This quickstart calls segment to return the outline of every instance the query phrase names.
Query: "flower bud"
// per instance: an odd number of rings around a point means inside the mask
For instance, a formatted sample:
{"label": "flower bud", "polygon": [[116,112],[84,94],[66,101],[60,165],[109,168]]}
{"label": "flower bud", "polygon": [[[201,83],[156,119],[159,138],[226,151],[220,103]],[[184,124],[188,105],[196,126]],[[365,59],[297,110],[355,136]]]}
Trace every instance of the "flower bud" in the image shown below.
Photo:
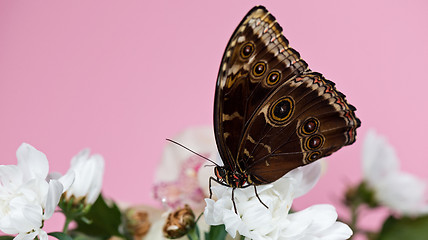
{"label": "flower bud", "polygon": [[359,185],[352,187],[348,188],[345,194],[344,204],[349,207],[356,206],[358,206],[364,203],[365,204],[372,208],[375,208],[379,206],[375,196],[375,192],[368,186],[366,182],[362,181]]}
{"label": "flower bud", "polygon": [[126,226],[128,230],[133,236],[134,239],[140,239],[146,235],[150,229],[151,225],[151,223],[149,220],[149,216],[147,212],[142,210],[130,209],[126,212],[127,221],[126,219]]}
{"label": "flower bud", "polygon": [[165,237],[172,239],[180,238],[181,237],[188,233],[195,225],[195,216],[189,205],[186,204],[183,208],[177,210],[169,214],[165,224],[163,228],[163,233]]}
{"label": "flower bud", "polygon": [[70,187],[64,194],[66,200],[73,200],[73,204],[77,205],[81,203],[85,205],[91,205],[95,202],[99,195],[101,191],[102,185],[102,181],[104,170],[104,160],[102,156],[96,154],[92,156],[87,148],[72,158],[70,170],[68,171],[74,171],[75,175],[75,179],[73,183]]}

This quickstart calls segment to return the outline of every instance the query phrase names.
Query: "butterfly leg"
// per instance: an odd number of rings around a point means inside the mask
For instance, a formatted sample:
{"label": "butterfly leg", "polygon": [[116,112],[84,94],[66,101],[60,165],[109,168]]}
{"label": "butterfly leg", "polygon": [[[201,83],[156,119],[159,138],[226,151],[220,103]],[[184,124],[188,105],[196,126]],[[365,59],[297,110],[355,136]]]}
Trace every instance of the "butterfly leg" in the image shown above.
{"label": "butterfly leg", "polygon": [[259,196],[257,192],[256,185],[252,185],[254,186],[255,194],[258,199],[262,205],[266,207],[268,210],[268,206],[264,203],[262,201]]}
{"label": "butterfly leg", "polygon": [[212,192],[211,188],[212,184],[212,181],[214,181],[221,185],[228,187],[230,187],[230,186],[213,177],[210,177],[209,180],[209,186],[210,200],[212,197]]}
{"label": "butterfly leg", "polygon": [[211,188],[212,184],[212,180],[216,181],[216,179],[212,177],[210,177],[209,180],[209,189],[210,197],[209,197],[211,200],[212,196],[212,192]]}
{"label": "butterfly leg", "polygon": [[[209,180],[209,184],[210,200],[212,197],[212,191],[211,189],[212,181],[214,181],[220,184],[221,185],[228,187],[230,187],[230,186],[224,183],[213,177],[210,177]],[[233,188],[232,191],[232,200],[234,208],[235,213],[237,214],[237,210],[236,205],[234,199],[234,192],[235,188]],[[265,207],[266,205],[262,203]],[[261,202],[260,198],[259,199]]]}
{"label": "butterfly leg", "polygon": [[237,212],[237,208],[234,200],[234,192],[236,188],[233,188],[232,191],[232,201],[234,208],[235,213],[238,214]]}

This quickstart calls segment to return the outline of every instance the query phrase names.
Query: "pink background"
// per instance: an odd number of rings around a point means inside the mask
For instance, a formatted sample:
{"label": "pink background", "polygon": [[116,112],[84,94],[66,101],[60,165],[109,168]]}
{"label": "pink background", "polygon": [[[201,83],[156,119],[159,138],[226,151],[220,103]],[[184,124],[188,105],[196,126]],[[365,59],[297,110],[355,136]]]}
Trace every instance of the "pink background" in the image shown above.
{"label": "pink background", "polygon": [[[105,195],[121,201],[156,205],[150,194],[155,169],[159,161],[166,138],[171,138],[186,127],[212,124],[213,99],[218,68],[226,44],[232,32],[249,9],[262,2],[245,0],[233,1],[102,1],[0,1],[0,164],[16,164],[15,151],[22,142],[28,142],[48,155],[51,169],[64,173],[68,168],[70,158],[85,146],[106,157],[106,168],[103,191]],[[428,61],[428,3],[422,0],[416,1],[279,1],[263,3],[276,17],[292,47],[297,49],[313,70],[322,72],[329,79],[335,81],[339,90],[346,94],[349,101],[358,108],[357,114],[363,123],[358,132],[359,140],[353,146],[345,148],[328,159],[328,172],[312,192],[294,203],[300,209],[316,203],[332,203],[339,207],[340,197],[346,186],[361,179],[360,156],[363,137],[369,128],[375,128],[390,139],[402,161],[402,168],[427,180],[428,153],[427,129],[423,125],[428,117],[427,102],[428,78],[425,73]],[[367,214],[363,221],[371,224],[377,218]]]}

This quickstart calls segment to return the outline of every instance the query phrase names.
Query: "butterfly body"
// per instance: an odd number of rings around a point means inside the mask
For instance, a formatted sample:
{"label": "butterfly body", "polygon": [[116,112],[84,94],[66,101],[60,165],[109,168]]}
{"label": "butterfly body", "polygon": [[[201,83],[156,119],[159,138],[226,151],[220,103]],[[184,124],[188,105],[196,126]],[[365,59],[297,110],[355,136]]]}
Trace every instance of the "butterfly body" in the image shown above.
{"label": "butterfly body", "polygon": [[220,182],[227,186],[235,188],[242,188],[248,181],[248,175],[245,173],[240,172],[235,170],[234,172],[230,171],[226,168],[219,166],[217,167],[216,167],[214,171],[217,178]]}
{"label": "butterfly body", "polygon": [[221,184],[235,189],[274,182],[293,169],[310,163],[331,154],[346,145],[352,144],[356,139],[356,130],[360,125],[360,121],[355,115],[355,108],[347,102],[344,95],[336,90],[334,83],[324,78],[322,74],[310,70],[307,63],[301,59],[299,53],[288,45],[288,41],[282,34],[282,29],[273,16],[261,5],[252,9],[239,24],[228,43],[221,63],[216,87],[214,113],[214,127],[217,146],[224,166],[217,166],[214,171],[216,178],[211,178]]}

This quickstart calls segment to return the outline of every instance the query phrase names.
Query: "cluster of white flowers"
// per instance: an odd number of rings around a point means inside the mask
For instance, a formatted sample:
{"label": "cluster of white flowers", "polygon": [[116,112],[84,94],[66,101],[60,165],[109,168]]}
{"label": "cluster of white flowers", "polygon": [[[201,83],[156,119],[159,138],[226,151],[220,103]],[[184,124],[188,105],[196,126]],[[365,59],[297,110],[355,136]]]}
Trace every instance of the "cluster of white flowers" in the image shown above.
{"label": "cluster of white flowers", "polygon": [[16,234],[15,240],[26,239],[33,239],[37,237],[41,240],[48,240],[47,234],[42,228],[45,220],[49,219],[53,215],[54,211],[58,204],[62,194],[68,197],[75,196],[76,198],[86,196],[87,204],[92,204],[100,193],[102,180],[104,161],[100,156],[96,156],[89,157],[89,152],[86,151],[74,157],[69,171],[63,176],[57,173],[49,174],[49,164],[46,155],[36,149],[28,144],[24,143],[17,149],[17,165],[0,165],[0,230],[7,234]]}
{"label": "cluster of white flowers", "polygon": [[[334,206],[326,204],[317,204],[300,211],[290,213],[293,200],[309,192],[321,177],[322,160],[300,168],[294,169],[273,183],[256,186],[256,192],[253,187],[235,189],[217,184],[211,187],[214,199],[205,198],[204,220],[209,225],[224,225],[227,232],[235,239],[237,232],[247,239],[260,240],[341,240],[350,238],[353,233],[350,227],[344,223],[337,221],[338,215]],[[0,230],[5,233],[16,235],[15,240],[48,239],[48,234],[42,229],[45,221],[51,218],[62,196],[61,204],[68,201],[81,206],[92,205],[100,194],[104,169],[104,159],[99,155],[91,155],[87,148],[72,158],[70,169],[63,175],[53,172],[49,174],[49,162],[44,154],[28,144],[23,143],[17,150],[17,165],[0,165]],[[362,186],[368,186],[373,192],[377,202],[402,215],[410,215],[415,216],[428,213],[428,205],[426,199],[426,185],[423,181],[407,173],[400,171],[398,159],[393,149],[383,137],[376,135],[375,131],[369,131],[364,143],[362,160],[364,177]],[[193,154],[173,145],[169,145],[165,151],[163,160],[157,176],[154,193],[171,208],[189,202],[195,204],[193,208],[207,196],[208,180],[212,173],[212,168],[203,168],[204,159],[193,159]],[[211,128],[194,128],[183,133],[178,140],[194,150],[211,159],[218,157]],[[160,238],[164,217],[159,217],[158,221],[154,223],[147,236],[154,239]],[[233,201],[236,205],[236,214]]]}
{"label": "cluster of white flowers", "polygon": [[293,213],[289,213],[293,199],[303,195],[311,189],[318,180],[321,173],[321,164],[318,162],[293,170],[274,183],[257,186],[257,192],[260,198],[268,207],[268,209],[263,206],[257,197],[253,188],[234,189],[234,199],[239,214],[235,213],[232,201],[232,188],[218,185],[212,187],[213,193],[219,200],[206,199],[207,206],[204,213],[206,222],[211,225],[217,225],[224,224],[227,232],[234,238],[237,232],[248,239],[260,240],[281,239],[287,240],[320,239],[347,239],[352,235],[352,231],[346,224],[336,221],[338,216],[334,207],[326,204],[315,205],[301,211]]}
{"label": "cluster of white flowers", "polygon": [[[288,240],[311,239],[348,239],[352,234],[352,230],[345,224],[337,221],[337,213],[332,205],[315,205],[299,212],[289,213],[293,200],[309,191],[316,183],[320,175],[321,169],[320,164],[316,162],[306,166],[293,170],[274,183],[257,186],[257,191],[260,198],[269,208],[267,209],[262,205],[257,197],[253,188],[235,189],[233,197],[239,214],[235,213],[232,201],[232,188],[218,185],[212,187],[212,191],[218,200],[206,199],[206,206],[204,214],[206,222],[211,225],[217,225],[224,224],[228,233],[234,237],[237,232],[249,239],[259,240],[282,239]],[[394,150],[388,143],[384,137],[379,136],[373,131],[369,131],[364,142],[362,161],[363,166],[364,182],[371,188],[378,203],[388,207],[395,212],[404,215],[418,216],[428,213],[428,206],[426,196],[426,185],[424,181],[408,173],[400,171],[399,162]]]}

